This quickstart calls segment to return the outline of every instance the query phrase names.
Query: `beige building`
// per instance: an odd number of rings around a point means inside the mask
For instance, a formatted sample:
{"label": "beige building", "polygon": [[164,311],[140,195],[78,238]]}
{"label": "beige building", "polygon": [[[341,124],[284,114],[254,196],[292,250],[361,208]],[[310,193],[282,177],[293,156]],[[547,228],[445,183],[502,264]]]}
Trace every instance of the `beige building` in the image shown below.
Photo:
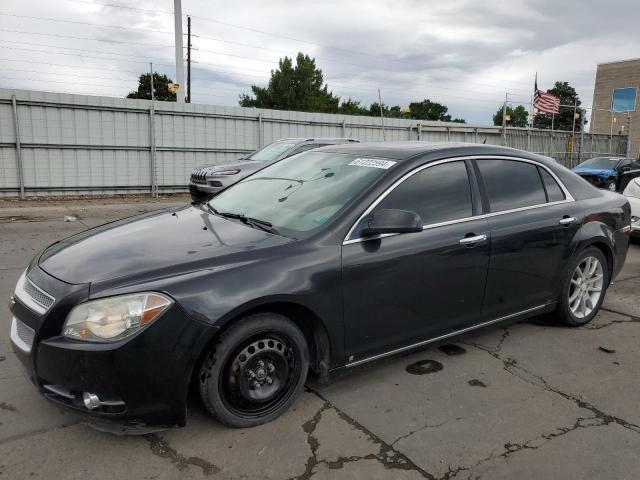
{"label": "beige building", "polygon": [[630,135],[630,144],[628,152],[629,156],[637,158],[640,156],[640,105],[638,105],[638,92],[640,88],[640,59],[635,59],[598,64],[595,82],[590,127],[591,133],[608,134],[617,134]]}

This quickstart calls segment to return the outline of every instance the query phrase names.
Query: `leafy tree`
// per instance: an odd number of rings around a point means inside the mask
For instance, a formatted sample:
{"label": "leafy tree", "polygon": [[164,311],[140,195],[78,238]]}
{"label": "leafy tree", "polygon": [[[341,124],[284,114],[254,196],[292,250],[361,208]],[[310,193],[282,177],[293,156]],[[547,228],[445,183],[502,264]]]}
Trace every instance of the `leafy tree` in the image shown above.
{"label": "leafy tree", "polygon": [[446,106],[428,99],[425,99],[419,102],[413,102],[409,104],[409,109],[410,111],[409,118],[424,120],[439,121],[461,123],[466,123],[466,120],[458,118],[452,119],[451,115],[447,113],[449,108]]}
{"label": "leafy tree", "polygon": [[[325,83],[322,71],[317,67],[314,59],[302,53],[298,53],[294,64],[292,59],[285,57],[279,60],[278,68],[271,71],[271,77],[267,86],[263,87],[251,85],[251,94],[241,94],[239,100],[240,106],[273,109],[331,113],[339,113],[353,115],[380,116],[380,104],[375,102],[366,107],[359,101],[350,98],[342,101],[330,91]],[[414,102],[410,104],[410,112],[406,112],[398,105],[391,106],[383,105],[382,109],[384,117],[391,118],[409,118],[464,123],[463,119],[452,119],[447,107],[438,103],[426,99],[420,102]]]}
{"label": "leafy tree", "polygon": [[[511,118],[506,122],[507,126],[520,127],[527,127],[528,123],[528,113],[524,106],[520,105],[515,108],[508,106],[506,107],[507,116]],[[503,107],[500,107],[494,115],[493,120],[494,125],[501,126],[503,121]]]}
{"label": "leafy tree", "polygon": [[[168,89],[168,84],[173,82],[167,75],[154,72],[153,76],[154,88],[154,96],[155,100],[164,101],[176,101],[176,93],[171,93]],[[151,76],[148,72],[139,76],[139,84],[137,90],[129,93],[126,98],[143,99],[151,100]]]}
{"label": "leafy tree", "polygon": [[[560,97],[560,104],[573,106],[575,101],[577,101],[577,112],[582,116],[586,115],[586,111],[580,108],[581,102],[575,89],[566,82],[561,82],[557,81],[552,89],[546,91]],[[574,119],[574,108],[561,106],[559,112],[553,120],[553,127],[557,130],[565,130],[572,131],[574,121],[576,131],[580,131],[581,123],[580,118]],[[539,128],[550,129],[552,124],[552,115],[539,113],[534,118],[534,127]]]}
{"label": "leafy tree", "polygon": [[322,71],[316,67],[315,59],[298,52],[295,66],[290,58],[286,57],[279,60],[279,68],[271,71],[271,78],[267,87],[251,86],[253,96],[246,94],[241,94],[239,102],[240,106],[288,110],[335,113],[339,107],[339,97],[332,95],[324,81]]}
{"label": "leafy tree", "polygon": [[411,118],[418,119],[438,121],[451,121],[451,116],[447,114],[449,108],[436,102],[433,102],[428,99],[425,99],[420,102],[413,102],[409,104]]}
{"label": "leafy tree", "polygon": [[355,101],[350,98],[349,99],[341,103],[338,109],[338,113],[346,114],[351,115],[370,115],[370,109],[361,105],[360,101]]}

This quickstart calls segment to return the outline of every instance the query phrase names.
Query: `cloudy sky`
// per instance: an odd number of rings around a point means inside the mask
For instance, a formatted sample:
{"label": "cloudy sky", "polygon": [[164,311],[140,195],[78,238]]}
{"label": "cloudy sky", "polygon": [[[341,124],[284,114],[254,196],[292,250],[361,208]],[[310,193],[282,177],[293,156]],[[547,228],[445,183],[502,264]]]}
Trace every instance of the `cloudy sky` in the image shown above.
{"label": "cloudy sky", "polygon": [[[576,1],[544,0],[467,0],[325,1],[183,0],[183,14],[192,16],[193,47],[192,102],[236,106],[239,93],[248,92],[251,84],[265,85],[279,57],[303,52],[315,57],[331,90],[343,99],[351,98],[367,104],[377,99],[377,88],[381,89],[384,103],[403,105],[426,97],[447,105],[454,116],[465,118],[469,123],[488,124],[507,93],[514,104],[529,102],[536,70],[540,88],[550,88],[555,80],[568,81],[577,89],[585,106],[591,105],[596,63],[640,57],[639,0],[588,0]],[[1,0],[0,13],[0,87],[20,88],[122,97],[137,86],[137,76],[152,62],[157,70],[175,79],[172,0]]]}

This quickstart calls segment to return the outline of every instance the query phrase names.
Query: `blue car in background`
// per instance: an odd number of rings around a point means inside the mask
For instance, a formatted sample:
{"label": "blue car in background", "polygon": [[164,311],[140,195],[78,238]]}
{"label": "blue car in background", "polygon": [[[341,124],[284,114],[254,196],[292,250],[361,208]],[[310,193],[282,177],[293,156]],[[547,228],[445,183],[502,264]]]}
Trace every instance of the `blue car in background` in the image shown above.
{"label": "blue car in background", "polygon": [[598,188],[604,188],[614,192],[623,190],[630,179],[636,176],[640,176],[640,162],[631,158],[619,157],[596,157],[585,161],[573,168],[574,172]]}

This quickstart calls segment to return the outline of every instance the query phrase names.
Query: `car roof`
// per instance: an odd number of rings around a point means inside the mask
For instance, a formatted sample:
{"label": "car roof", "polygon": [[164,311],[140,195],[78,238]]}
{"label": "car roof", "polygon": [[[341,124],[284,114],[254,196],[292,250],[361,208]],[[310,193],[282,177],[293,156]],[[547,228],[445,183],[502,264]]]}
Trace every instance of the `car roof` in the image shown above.
{"label": "car roof", "polygon": [[352,138],[332,137],[301,137],[299,138],[283,138],[276,141],[275,143],[280,142],[292,142],[296,143],[313,142],[343,143],[357,143],[360,141]]}
{"label": "car roof", "polygon": [[392,141],[390,142],[369,142],[333,145],[322,147],[313,151],[323,151],[393,159],[400,161],[422,156],[429,155],[435,159],[457,156],[482,155],[514,156],[546,162],[556,162],[550,158],[511,148],[502,146],[455,142],[448,142],[436,143],[416,141]]}

